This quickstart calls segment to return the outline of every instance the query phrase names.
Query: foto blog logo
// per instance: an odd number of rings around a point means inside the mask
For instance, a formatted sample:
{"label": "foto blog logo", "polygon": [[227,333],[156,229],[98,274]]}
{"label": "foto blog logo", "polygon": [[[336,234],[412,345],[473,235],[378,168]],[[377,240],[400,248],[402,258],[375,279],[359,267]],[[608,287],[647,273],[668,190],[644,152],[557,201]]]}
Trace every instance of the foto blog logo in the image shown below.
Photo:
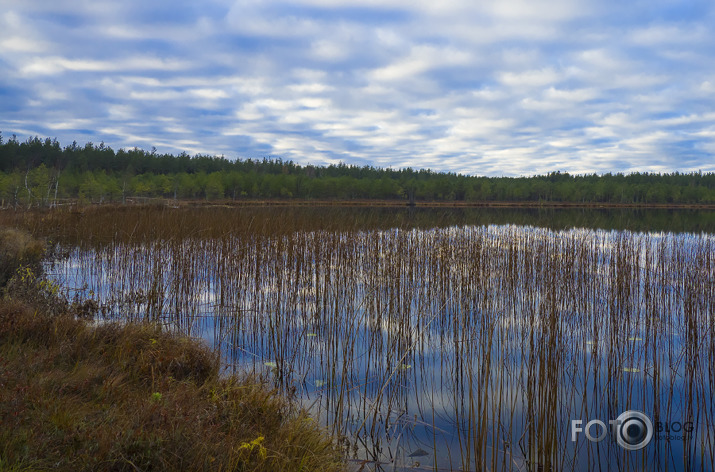
{"label": "foto blog logo", "polygon": [[[653,424],[649,417],[642,412],[635,410],[629,410],[624,412],[615,419],[608,421],[611,429],[611,433],[622,448],[633,451],[642,449],[648,445],[653,437],[654,429]],[[571,420],[571,439],[574,443],[577,440],[578,434],[583,433],[590,442],[600,442],[608,435],[608,428],[604,422],[598,419],[589,421],[583,426],[583,420]]]}

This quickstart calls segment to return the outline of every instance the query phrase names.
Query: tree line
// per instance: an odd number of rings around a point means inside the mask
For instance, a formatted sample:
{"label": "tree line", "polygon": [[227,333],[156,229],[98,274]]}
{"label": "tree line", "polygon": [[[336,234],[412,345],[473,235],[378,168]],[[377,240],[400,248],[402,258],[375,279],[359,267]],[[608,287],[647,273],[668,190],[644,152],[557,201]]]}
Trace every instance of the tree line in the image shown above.
{"label": "tree line", "polygon": [[79,145],[75,142],[63,148],[56,139],[32,137],[21,143],[15,135],[5,141],[0,132],[0,199],[3,206],[51,206],[64,199],[79,199],[93,203],[122,202],[135,197],[218,200],[231,199],[367,199],[417,201],[482,201],[603,203],[640,204],[715,204],[715,173],[682,173],[658,174],[650,173],[573,175],[559,172],[529,177],[485,177],[409,169],[389,169],[341,164],[325,166],[303,165],[279,159],[227,159],[222,156],[158,154],[155,149],[147,151],[138,148],[114,150],[103,143]]}

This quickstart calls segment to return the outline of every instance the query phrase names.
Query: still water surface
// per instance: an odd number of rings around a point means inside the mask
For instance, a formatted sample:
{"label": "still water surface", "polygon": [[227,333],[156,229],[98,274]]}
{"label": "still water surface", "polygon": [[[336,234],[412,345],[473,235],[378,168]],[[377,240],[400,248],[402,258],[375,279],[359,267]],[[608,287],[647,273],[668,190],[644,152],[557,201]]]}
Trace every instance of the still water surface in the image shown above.
{"label": "still water surface", "polygon": [[[96,298],[106,319],[159,321],[184,333],[204,339],[222,352],[227,371],[253,371],[265,376],[311,411],[321,423],[338,435],[355,470],[711,470],[715,451],[715,340],[713,336],[715,298],[715,235],[707,230],[710,214],[565,211],[499,211],[391,210],[365,211],[263,209],[239,215],[225,210],[209,215],[182,211],[149,215],[84,215],[74,226],[51,223],[61,256],[50,269],[53,277],[80,296]],[[600,442],[589,442],[582,431],[573,436],[572,421],[611,420],[628,410],[642,410],[661,431],[641,450],[626,451],[610,433]],[[334,222],[337,217],[356,223],[348,227]]]}

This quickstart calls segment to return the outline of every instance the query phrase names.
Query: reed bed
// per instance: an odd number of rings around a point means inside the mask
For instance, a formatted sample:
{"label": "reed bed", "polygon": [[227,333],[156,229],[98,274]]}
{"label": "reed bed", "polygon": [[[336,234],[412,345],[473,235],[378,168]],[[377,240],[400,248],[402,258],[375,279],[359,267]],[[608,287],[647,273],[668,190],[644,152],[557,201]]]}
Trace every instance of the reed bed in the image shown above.
{"label": "reed bed", "polygon": [[[334,213],[308,225],[284,213],[284,221],[244,212],[227,222],[179,213],[156,220],[128,211],[125,220],[108,225],[101,213],[71,227],[53,219],[52,230],[65,235],[57,244],[52,276],[79,297],[97,300],[100,318],[158,322],[192,336],[207,338],[222,354],[228,371],[248,371],[268,376],[286,394],[299,400],[333,431],[358,469],[481,470],[581,470],[614,467],[656,470],[707,470],[715,460],[715,346],[714,329],[715,237],[710,234],[643,233],[577,229],[557,231],[527,226],[464,225],[406,228],[386,222],[371,228],[331,226]],[[639,452],[624,451],[613,441],[571,442],[570,419],[611,419],[627,409],[642,410],[657,422],[694,422],[693,435],[681,441],[658,440]],[[66,236],[80,226],[75,239]]]}

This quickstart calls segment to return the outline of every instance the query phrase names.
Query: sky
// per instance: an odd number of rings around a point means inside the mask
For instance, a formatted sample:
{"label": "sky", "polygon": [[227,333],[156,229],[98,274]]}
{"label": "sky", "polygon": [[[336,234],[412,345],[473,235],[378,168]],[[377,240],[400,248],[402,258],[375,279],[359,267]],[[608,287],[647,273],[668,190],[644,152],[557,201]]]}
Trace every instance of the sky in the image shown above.
{"label": "sky", "polygon": [[411,167],[474,175],[507,176],[533,175],[556,171],[573,173],[715,171],[715,2],[695,0],[442,0],[297,0],[289,2],[266,0],[0,0],[0,131],[4,140],[15,134],[21,142],[31,136],[58,138],[62,145],[104,142],[114,148],[156,148],[158,152],[221,155],[230,158],[279,158],[318,165],[340,163],[397,168]]}

